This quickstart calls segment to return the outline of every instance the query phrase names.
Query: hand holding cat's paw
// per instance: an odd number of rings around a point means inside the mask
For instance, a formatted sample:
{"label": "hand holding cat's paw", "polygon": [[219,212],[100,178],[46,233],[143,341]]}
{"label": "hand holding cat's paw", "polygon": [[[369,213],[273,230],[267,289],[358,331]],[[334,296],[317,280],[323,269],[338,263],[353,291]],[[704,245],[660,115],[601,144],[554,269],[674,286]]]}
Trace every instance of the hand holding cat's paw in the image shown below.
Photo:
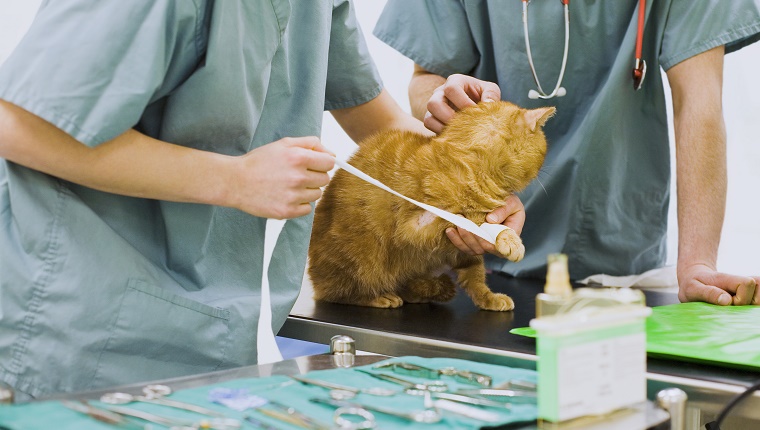
{"label": "hand holding cat's paw", "polygon": [[525,252],[525,248],[520,237],[514,230],[508,228],[498,234],[495,245],[498,252],[499,252],[507,259],[514,262],[519,262],[524,256]]}

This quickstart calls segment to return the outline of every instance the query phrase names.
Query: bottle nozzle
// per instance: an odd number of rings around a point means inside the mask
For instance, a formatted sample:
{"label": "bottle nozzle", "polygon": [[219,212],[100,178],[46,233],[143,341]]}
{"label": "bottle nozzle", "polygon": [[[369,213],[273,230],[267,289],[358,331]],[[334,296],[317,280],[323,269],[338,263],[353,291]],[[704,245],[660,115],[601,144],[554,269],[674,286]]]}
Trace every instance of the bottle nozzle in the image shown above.
{"label": "bottle nozzle", "polygon": [[544,291],[546,294],[557,295],[570,295],[572,292],[572,287],[570,283],[567,259],[567,254],[556,253],[554,254],[549,254],[547,258],[548,260],[546,282]]}

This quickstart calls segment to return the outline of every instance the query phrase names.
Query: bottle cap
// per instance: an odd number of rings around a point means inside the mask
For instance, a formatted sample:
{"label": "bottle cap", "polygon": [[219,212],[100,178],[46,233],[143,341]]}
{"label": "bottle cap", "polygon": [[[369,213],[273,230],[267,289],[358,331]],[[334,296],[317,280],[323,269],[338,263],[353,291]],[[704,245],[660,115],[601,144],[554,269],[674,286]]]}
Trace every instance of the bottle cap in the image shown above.
{"label": "bottle cap", "polygon": [[346,353],[355,354],[356,352],[354,339],[348,336],[344,335],[336,335],[331,338],[330,347],[330,354]]}
{"label": "bottle cap", "polygon": [[4,382],[0,382],[0,404],[8,403],[9,404],[14,402],[14,391],[12,387]]}
{"label": "bottle cap", "polygon": [[333,357],[333,362],[336,367],[342,367],[346,368],[354,365],[356,352],[354,339],[345,335],[336,335],[331,338],[330,347],[330,353]]}

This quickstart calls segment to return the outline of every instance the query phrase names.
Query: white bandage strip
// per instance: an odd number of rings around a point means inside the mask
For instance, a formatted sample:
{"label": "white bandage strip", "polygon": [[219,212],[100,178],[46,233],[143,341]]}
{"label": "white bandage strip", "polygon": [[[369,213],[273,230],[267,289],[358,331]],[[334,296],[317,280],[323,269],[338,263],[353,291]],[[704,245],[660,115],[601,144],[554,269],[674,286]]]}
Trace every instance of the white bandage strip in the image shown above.
{"label": "white bandage strip", "polygon": [[479,227],[473,222],[467,219],[436,207],[417,201],[401,194],[344,161],[336,159],[336,164],[344,170],[374,185],[399,197],[444,219],[476,235],[495,245],[495,240],[499,233],[509,227],[499,224],[482,223]]}

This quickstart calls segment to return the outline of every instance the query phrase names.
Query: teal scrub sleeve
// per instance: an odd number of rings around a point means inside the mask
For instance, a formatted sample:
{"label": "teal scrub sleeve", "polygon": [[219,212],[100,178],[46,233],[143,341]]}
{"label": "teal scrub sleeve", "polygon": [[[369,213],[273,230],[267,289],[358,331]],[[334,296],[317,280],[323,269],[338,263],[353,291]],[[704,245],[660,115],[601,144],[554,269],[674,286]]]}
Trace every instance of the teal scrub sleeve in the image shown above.
{"label": "teal scrub sleeve", "polygon": [[757,41],[760,37],[760,4],[754,0],[705,0],[695,1],[671,0],[663,35],[660,56],[661,65],[665,71],[682,61],[721,45],[726,45],[726,53],[732,52]]}
{"label": "teal scrub sleeve", "polygon": [[196,43],[195,36],[200,28],[197,19],[199,6],[195,2],[139,0],[118,1],[84,0],[44,1],[26,35],[0,69],[0,98],[19,106],[46,120],[88,146],[95,146],[118,136],[136,125],[148,104],[170,91],[164,84],[167,74],[177,74],[175,59],[192,57],[194,63],[199,58],[201,46]]}
{"label": "teal scrub sleeve", "polygon": [[361,29],[356,19],[353,3],[349,0],[335,0],[332,16],[332,25],[330,35],[325,96],[325,110],[331,110],[351,107],[365,103],[375,98],[382,91],[382,83],[378,72],[371,58]]}
{"label": "teal scrub sleeve", "polygon": [[469,73],[475,68],[481,58],[473,39],[462,3],[457,0],[389,0],[386,5],[374,29],[374,35],[428,71],[446,77],[455,73]]}

